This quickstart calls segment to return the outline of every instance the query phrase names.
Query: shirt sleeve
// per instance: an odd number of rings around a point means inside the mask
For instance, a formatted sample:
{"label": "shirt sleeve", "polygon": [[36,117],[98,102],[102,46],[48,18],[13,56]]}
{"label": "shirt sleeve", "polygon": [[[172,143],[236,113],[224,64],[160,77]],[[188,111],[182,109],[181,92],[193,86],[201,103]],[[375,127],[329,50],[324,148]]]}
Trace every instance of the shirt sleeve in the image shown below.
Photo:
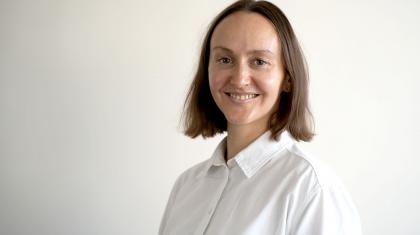
{"label": "shirt sleeve", "polygon": [[291,230],[291,235],[362,235],[360,220],[358,213],[348,193],[344,189],[338,188],[329,188],[325,189],[318,187],[314,192],[308,195],[307,199],[301,208],[301,212],[297,214],[297,216]]}
{"label": "shirt sleeve", "polygon": [[176,180],[173,186],[166,205],[165,210],[162,217],[159,228],[159,233],[157,234],[161,235],[165,234],[165,229],[167,222],[169,216],[172,208],[175,201],[175,199],[180,187],[181,175]]}

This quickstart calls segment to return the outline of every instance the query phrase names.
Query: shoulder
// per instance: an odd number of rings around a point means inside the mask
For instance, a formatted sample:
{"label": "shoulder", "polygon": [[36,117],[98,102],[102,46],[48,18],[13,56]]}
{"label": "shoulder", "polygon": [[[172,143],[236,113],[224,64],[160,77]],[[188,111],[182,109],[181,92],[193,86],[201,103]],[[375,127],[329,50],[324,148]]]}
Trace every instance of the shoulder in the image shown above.
{"label": "shoulder", "polygon": [[293,172],[297,182],[290,193],[297,199],[299,205],[296,204],[291,228],[293,234],[357,234],[361,234],[361,228],[359,215],[350,195],[344,185],[331,168],[314,156],[303,151],[296,143],[287,147],[283,157],[288,161],[293,162],[296,167],[290,171]]}
{"label": "shoulder", "polygon": [[209,157],[209,159],[196,163],[185,170],[181,172],[177,178],[176,183],[177,185],[181,185],[187,181],[192,179],[193,180],[199,177],[207,170],[211,163],[211,159]]}
{"label": "shoulder", "polygon": [[302,180],[308,180],[312,184],[313,188],[317,188],[323,190],[334,188],[337,189],[345,189],[341,181],[334,171],[327,165],[317,157],[305,151],[299,146],[297,142],[294,143],[287,146],[283,152],[285,160],[289,162],[292,166],[290,170],[300,173],[297,176],[302,178]]}

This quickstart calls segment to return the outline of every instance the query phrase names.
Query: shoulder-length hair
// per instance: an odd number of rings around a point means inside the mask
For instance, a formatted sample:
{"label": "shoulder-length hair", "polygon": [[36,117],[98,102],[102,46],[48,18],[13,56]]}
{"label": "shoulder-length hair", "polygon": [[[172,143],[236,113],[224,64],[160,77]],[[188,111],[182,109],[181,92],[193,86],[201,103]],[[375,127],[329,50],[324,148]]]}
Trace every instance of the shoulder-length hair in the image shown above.
{"label": "shoulder-length hair", "polygon": [[194,138],[200,135],[204,138],[212,137],[216,134],[225,132],[227,129],[227,121],[224,115],[217,106],[210,92],[208,72],[210,49],[210,41],[215,28],[224,18],[233,13],[240,11],[246,11],[260,14],[270,21],[278,33],[286,73],[285,80],[289,80],[291,87],[290,92],[282,92],[279,97],[280,100],[277,112],[273,113],[269,120],[268,126],[271,131],[271,138],[278,140],[280,133],[286,130],[297,140],[310,141],[314,135],[313,130],[313,118],[309,109],[308,98],[308,83],[309,81],[306,62],[298,41],[295,35],[291,25],[282,11],[272,3],[266,1],[244,0],[240,0],[229,6],[216,16],[210,25],[203,42],[197,70],[194,78],[191,84],[184,104],[182,118],[184,126],[184,134],[192,138]]}

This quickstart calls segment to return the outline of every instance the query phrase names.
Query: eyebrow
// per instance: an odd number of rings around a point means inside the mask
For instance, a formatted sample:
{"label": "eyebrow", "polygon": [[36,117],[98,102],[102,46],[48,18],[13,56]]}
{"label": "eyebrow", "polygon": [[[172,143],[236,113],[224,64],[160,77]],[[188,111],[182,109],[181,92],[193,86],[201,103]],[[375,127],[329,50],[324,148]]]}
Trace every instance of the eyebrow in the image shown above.
{"label": "eyebrow", "polygon": [[[257,50],[252,50],[247,52],[247,54],[265,53],[267,53],[273,55],[275,54],[271,51],[267,49],[255,49]],[[226,51],[233,54],[233,51],[231,49],[224,47],[220,46],[216,46],[212,48],[212,50],[216,50],[217,49]]]}

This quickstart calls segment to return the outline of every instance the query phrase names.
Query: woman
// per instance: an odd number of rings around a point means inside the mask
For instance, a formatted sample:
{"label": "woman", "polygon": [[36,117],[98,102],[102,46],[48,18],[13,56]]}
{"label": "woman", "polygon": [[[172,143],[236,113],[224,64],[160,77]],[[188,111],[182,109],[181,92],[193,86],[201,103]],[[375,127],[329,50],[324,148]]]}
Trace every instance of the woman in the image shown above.
{"label": "woman", "polygon": [[296,141],[310,141],[313,135],[311,126],[312,120],[308,107],[307,74],[303,55],[291,26],[286,17],[275,5],[265,1],[238,1],[228,7],[217,16],[211,25],[203,43],[198,69],[188,94],[185,105],[185,134],[194,138],[198,136],[211,137],[218,133],[228,132],[226,136],[217,147],[211,158],[192,167],[181,174],[177,179],[171,193],[160,225],[159,234],[163,235],[172,234],[189,235],[194,234],[261,235],[265,234],[298,235],[302,234],[319,235],[362,234],[358,214],[347,192],[334,175],[314,159],[300,150]]}

